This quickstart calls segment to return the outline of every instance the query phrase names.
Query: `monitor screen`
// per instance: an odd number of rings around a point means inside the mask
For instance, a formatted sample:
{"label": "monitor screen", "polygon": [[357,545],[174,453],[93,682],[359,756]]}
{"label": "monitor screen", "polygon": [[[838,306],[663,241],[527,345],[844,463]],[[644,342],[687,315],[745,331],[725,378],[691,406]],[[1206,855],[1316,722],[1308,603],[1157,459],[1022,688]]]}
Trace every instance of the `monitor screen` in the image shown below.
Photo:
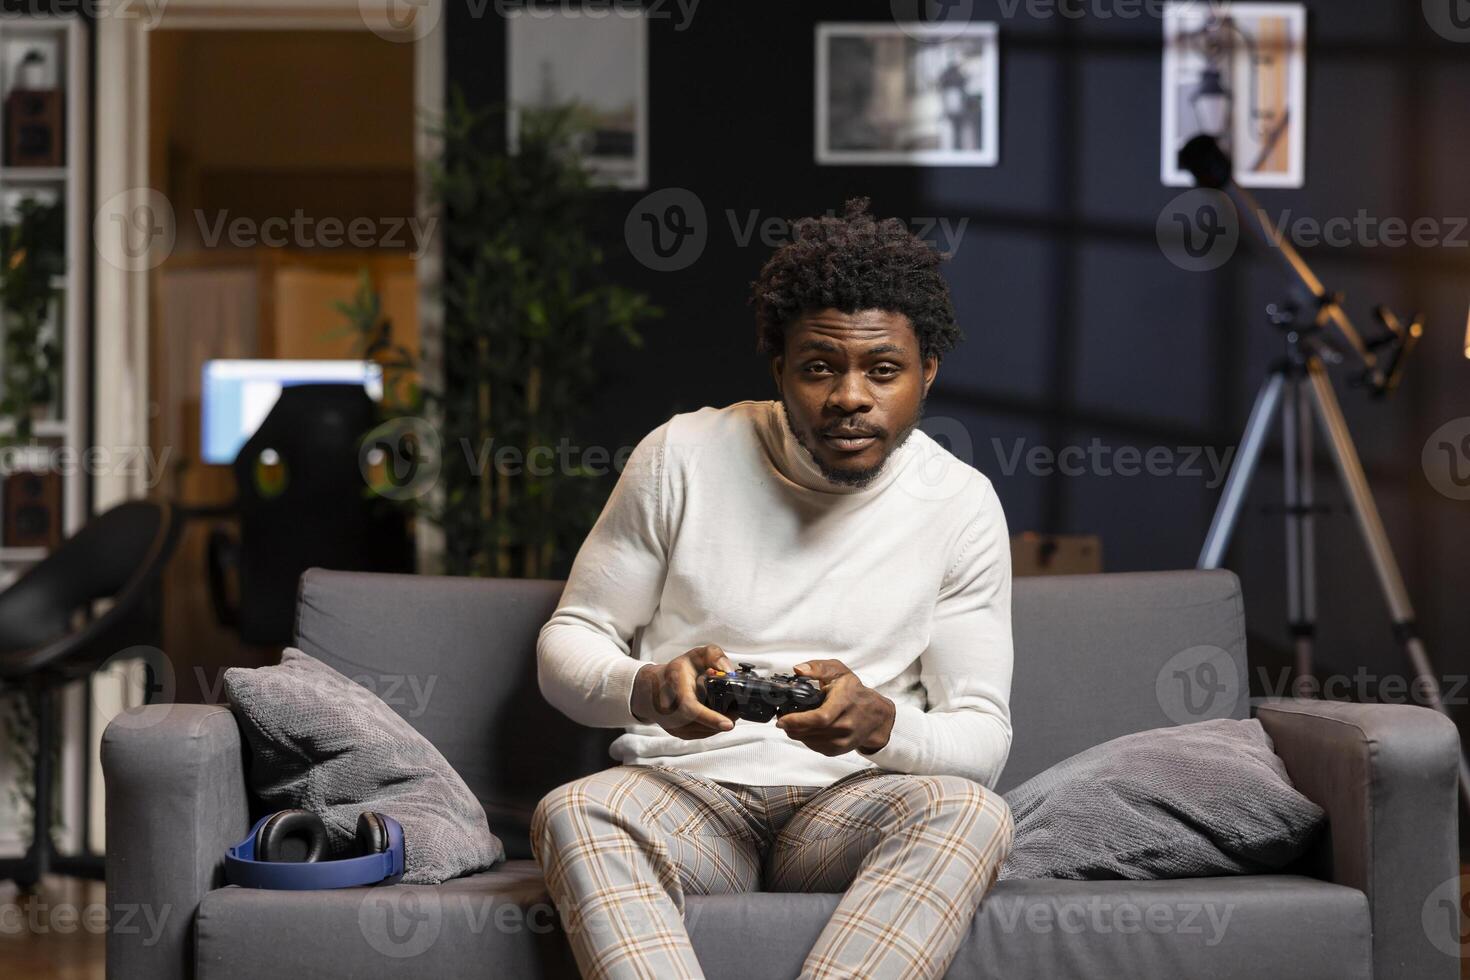
{"label": "monitor screen", "polygon": [[302,384],[333,383],[362,385],[373,400],[382,399],[382,366],[370,361],[336,360],[215,359],[204,363],[201,402],[201,458],[207,464],[232,464],[244,444],[256,430],[274,406],[283,387]]}

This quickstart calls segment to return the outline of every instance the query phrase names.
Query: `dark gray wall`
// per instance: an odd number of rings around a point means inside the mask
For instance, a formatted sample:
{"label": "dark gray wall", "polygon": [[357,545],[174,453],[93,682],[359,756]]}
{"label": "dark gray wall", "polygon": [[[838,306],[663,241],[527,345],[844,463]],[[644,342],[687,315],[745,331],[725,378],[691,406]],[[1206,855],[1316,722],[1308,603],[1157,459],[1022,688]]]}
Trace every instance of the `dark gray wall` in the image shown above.
{"label": "dark gray wall", "polygon": [[[1100,534],[1110,571],[1192,566],[1218,494],[1199,477],[1005,474],[991,440],[1059,448],[1099,440],[1108,447],[1234,446],[1257,384],[1281,345],[1261,313],[1288,285],[1277,258],[1249,242],[1216,273],[1185,272],[1168,262],[1155,241],[1155,220],[1176,191],[1159,185],[1160,26],[1156,18],[1028,17],[1026,3],[975,2],[975,19],[1001,22],[1002,163],[996,168],[817,167],[812,146],[813,30],[819,20],[889,20],[889,3],[702,0],[683,31],[676,7],[651,25],[651,189],[682,186],[698,195],[710,220],[709,244],[696,264],[680,272],[654,273],[634,260],[623,243],[623,219],[645,192],[608,192],[601,227],[617,278],[651,293],[669,314],[648,329],[648,348],[612,357],[606,387],[589,395],[585,440],[629,445],[672,412],[774,395],[767,369],[756,357],[746,289],[770,249],[736,243],[726,216],[796,217],[839,207],[849,194],[869,194],[879,214],[970,221],[947,275],[969,340],[943,363],[927,414],[961,420],[974,442],[974,464],[997,483],[1012,529]],[[1310,2],[1306,188],[1258,194],[1272,214],[1450,219],[1470,214],[1470,183],[1463,178],[1470,137],[1470,44],[1453,44],[1430,31],[1418,2]],[[1308,258],[1363,325],[1373,304],[1425,311],[1430,329],[1398,397],[1378,404],[1339,380],[1338,388],[1420,615],[1429,648],[1443,674],[1464,674],[1470,622],[1465,555],[1470,547],[1470,503],[1451,501],[1431,488],[1419,461],[1424,442],[1441,423],[1470,414],[1470,364],[1461,351],[1470,291],[1470,249],[1461,248],[1315,247]],[[1332,514],[1320,523],[1321,669],[1387,675],[1406,671],[1363,550],[1324,460],[1318,476]],[[1256,663],[1273,669],[1285,663],[1281,518],[1259,510],[1280,498],[1279,467],[1264,469],[1228,562],[1244,579]],[[503,97],[503,24],[455,4],[450,11],[449,78],[482,104]],[[1086,10],[1123,10],[1107,0],[1086,0]]]}

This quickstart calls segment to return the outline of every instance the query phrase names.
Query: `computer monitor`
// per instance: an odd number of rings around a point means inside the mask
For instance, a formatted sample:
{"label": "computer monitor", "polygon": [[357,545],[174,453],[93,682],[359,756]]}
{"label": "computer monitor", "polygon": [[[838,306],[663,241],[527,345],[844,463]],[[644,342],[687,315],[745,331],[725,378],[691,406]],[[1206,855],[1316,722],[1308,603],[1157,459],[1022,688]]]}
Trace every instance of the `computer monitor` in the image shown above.
{"label": "computer monitor", "polygon": [[371,399],[381,400],[383,383],[381,365],[371,361],[337,360],[215,359],[204,363],[201,403],[201,457],[206,464],[232,464],[244,444],[256,430],[274,406],[283,388],[290,385],[329,383],[362,385]]}

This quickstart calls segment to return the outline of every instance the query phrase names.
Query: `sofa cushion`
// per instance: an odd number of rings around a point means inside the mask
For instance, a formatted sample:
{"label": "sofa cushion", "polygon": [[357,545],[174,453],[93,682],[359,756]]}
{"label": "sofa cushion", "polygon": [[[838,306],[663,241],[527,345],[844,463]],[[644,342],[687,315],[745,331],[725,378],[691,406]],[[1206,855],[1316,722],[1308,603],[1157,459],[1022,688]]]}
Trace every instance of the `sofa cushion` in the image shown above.
{"label": "sofa cushion", "polygon": [[[1004,977],[1008,980],[1054,980],[1059,977],[1127,977],[1145,980],[1223,980],[1247,976],[1289,976],[1299,980],[1369,980],[1370,934],[1366,897],[1356,890],[1300,876],[1256,876],[1137,882],[1121,881],[1016,880],[997,883],[986,897],[948,974],[951,978]],[[314,892],[266,892],[232,886],[207,893],[198,914],[197,975],[201,980],[254,980],[259,977],[392,976],[401,980],[477,975],[525,978],[576,978],[576,967],[533,861],[508,861],[494,870],[431,887],[397,886]],[[709,980],[793,977],[841,898],[834,894],[755,894],[687,898],[686,921],[698,956]]]}
{"label": "sofa cushion", "polygon": [[1000,872],[999,878],[1146,879],[1258,873],[1282,869],[1304,853],[1326,821],[1324,810],[1295,789],[1259,720],[1217,719],[1121,736],[1066,759],[1006,794],[1016,826],[1013,848]]}
{"label": "sofa cushion", "polygon": [[249,784],[267,811],[301,807],[317,814],[325,823],[333,852],[340,855],[353,846],[358,815],[367,809],[391,816],[404,827],[406,883],[431,884],[490,867],[505,856],[502,845],[489,829],[483,808],[437,749],[372,691],[297,649],[287,647],[278,666],[228,669],[223,685],[250,747]]}
{"label": "sofa cushion", "polygon": [[607,750],[618,729],[586,729],[548,705],[538,688],[535,650],[538,632],[555,610],[563,587],[562,581],[362,573],[312,569],[302,576],[296,635],[298,648],[354,678],[365,675],[377,680],[384,700],[442,753],[479,799],[509,858],[531,858],[529,827],[536,802],[555,787],[614,764]]}

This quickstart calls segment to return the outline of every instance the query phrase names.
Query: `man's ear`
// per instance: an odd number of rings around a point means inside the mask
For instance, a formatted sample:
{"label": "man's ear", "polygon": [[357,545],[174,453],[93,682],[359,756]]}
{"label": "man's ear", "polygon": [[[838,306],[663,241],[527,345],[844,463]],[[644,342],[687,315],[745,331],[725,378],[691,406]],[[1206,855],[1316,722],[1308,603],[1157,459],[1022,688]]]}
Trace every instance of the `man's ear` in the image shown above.
{"label": "man's ear", "polygon": [[771,360],[771,366],[773,378],[776,386],[778,397],[782,395],[782,377],[784,362],[784,355],[775,355]]}
{"label": "man's ear", "polygon": [[923,371],[924,381],[924,394],[926,397],[937,375],[939,363],[938,355],[931,355],[925,359]]}

